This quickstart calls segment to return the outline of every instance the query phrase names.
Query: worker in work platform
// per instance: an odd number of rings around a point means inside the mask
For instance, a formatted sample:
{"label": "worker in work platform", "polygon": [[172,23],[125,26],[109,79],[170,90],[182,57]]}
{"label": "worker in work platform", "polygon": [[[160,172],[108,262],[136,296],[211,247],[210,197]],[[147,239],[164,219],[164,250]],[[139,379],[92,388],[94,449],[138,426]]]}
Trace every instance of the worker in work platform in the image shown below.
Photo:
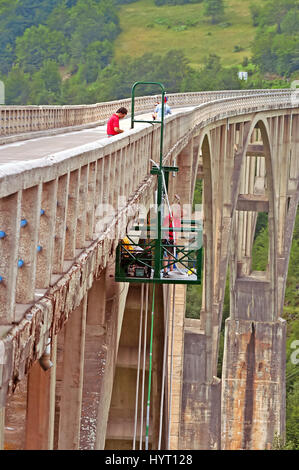
{"label": "worker in work platform", "polygon": [[[168,114],[172,114],[171,108],[170,108],[168,104],[167,105],[168,98],[166,95],[164,98],[164,116],[165,118]],[[159,103],[156,108],[154,114],[156,115],[156,119],[159,120],[161,120],[162,109],[162,105],[163,104]]]}
{"label": "worker in work platform", "polygon": [[108,121],[107,126],[107,136],[110,137],[117,135],[124,132],[124,130],[120,129],[119,126],[119,120],[125,118],[128,112],[126,108],[122,107],[121,107],[112,115]]}
{"label": "worker in work platform", "polygon": [[[177,234],[171,230],[168,233],[166,230],[166,237],[161,241],[164,246],[163,266],[164,268],[163,277],[170,277],[167,272],[167,267],[169,266],[170,271],[173,271],[173,263],[170,264],[169,261],[176,259],[175,246],[175,242],[177,239]],[[180,203],[180,198],[177,194],[174,196],[173,203],[171,209],[171,213],[165,217],[163,223],[163,227],[168,228],[181,228],[182,209]]]}

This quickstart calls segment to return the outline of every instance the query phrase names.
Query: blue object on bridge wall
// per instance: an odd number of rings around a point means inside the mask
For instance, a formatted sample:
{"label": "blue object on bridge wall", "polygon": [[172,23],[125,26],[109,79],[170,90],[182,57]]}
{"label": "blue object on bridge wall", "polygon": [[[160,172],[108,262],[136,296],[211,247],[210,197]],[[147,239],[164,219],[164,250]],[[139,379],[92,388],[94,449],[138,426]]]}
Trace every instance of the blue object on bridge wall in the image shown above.
{"label": "blue object on bridge wall", "polygon": [[23,267],[24,263],[25,262],[21,259],[19,260],[18,261],[18,266],[19,268]]}
{"label": "blue object on bridge wall", "polygon": [[41,252],[43,248],[41,247],[43,246],[39,245],[37,247],[37,251],[40,252]]}
{"label": "blue object on bridge wall", "polygon": [[40,210],[40,215],[44,215],[45,214],[45,210],[43,209]]}
{"label": "blue object on bridge wall", "polygon": [[3,279],[2,275],[1,277],[0,275],[0,283],[2,283]]}
{"label": "blue object on bridge wall", "polygon": [[0,239],[2,239],[6,237],[6,232],[4,231],[0,231]]}
{"label": "blue object on bridge wall", "polygon": [[21,227],[25,227],[28,223],[26,219],[22,219],[21,222],[20,226],[21,224]]}

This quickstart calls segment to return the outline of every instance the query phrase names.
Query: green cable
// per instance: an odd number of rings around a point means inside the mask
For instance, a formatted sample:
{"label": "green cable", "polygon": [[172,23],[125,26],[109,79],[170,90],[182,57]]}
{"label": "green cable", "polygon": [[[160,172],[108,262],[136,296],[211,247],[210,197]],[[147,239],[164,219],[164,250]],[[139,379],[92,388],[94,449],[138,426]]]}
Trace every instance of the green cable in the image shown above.
{"label": "green cable", "polygon": [[149,430],[149,421],[150,405],[151,383],[152,361],[153,334],[154,318],[154,312],[155,290],[155,282],[153,285],[153,296],[152,305],[151,326],[150,346],[149,359],[149,373],[148,392],[147,405],[146,426],[145,446],[145,450],[148,450]]}

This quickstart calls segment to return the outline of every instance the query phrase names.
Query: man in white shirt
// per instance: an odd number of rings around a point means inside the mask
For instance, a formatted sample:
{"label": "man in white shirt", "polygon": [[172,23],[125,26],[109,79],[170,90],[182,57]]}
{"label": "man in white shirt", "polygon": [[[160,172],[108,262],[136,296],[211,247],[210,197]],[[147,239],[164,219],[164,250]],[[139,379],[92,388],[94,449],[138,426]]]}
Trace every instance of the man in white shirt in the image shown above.
{"label": "man in white shirt", "polygon": [[[169,107],[167,103],[168,99],[169,98],[165,96],[164,101],[164,116],[165,118],[168,114],[172,114],[171,108]],[[162,108],[162,104],[158,104],[155,110],[156,116],[157,116],[157,120],[161,120]]]}

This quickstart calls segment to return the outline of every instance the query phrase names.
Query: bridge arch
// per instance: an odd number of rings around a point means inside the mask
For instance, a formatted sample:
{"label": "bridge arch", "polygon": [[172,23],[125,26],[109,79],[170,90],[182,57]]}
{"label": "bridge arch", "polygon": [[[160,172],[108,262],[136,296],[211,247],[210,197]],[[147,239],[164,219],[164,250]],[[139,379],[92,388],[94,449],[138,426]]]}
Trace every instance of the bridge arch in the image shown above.
{"label": "bridge arch", "polygon": [[[275,431],[283,436],[284,426],[281,413],[269,420],[261,430],[263,443],[259,442],[253,431],[253,423],[260,420],[261,409],[270,409],[273,405],[273,379],[281,390],[284,386],[284,365],[279,359],[280,365],[274,372],[273,363],[268,361],[269,353],[274,354],[275,348],[284,348],[277,338],[285,338],[285,322],[279,317],[277,263],[277,235],[278,219],[277,204],[278,198],[277,175],[278,168],[272,144],[275,140],[273,121],[277,118],[258,112],[247,125],[247,130],[244,136],[240,165],[240,173],[235,210],[233,218],[231,251],[229,263],[230,269],[231,295],[230,317],[226,320],[225,342],[228,350],[233,342],[237,352],[228,357],[226,348],[223,363],[222,386],[222,406],[223,414],[226,418],[222,418],[222,449],[244,449],[269,447],[274,438]],[[252,271],[251,260],[253,239],[258,212],[268,212],[269,240],[268,267],[263,271]],[[269,389],[268,398],[258,405],[258,396],[262,381],[267,381]],[[240,374],[235,384],[239,392],[233,392],[229,379],[237,361]],[[235,420],[236,410],[232,413],[232,407],[239,407],[238,415],[243,423],[240,427]],[[233,393],[238,397],[238,404],[231,399]],[[235,425],[229,427],[233,413]],[[260,174],[256,171],[260,162]]]}
{"label": "bridge arch", "polygon": [[[235,242],[230,249],[237,251],[233,257],[237,258],[235,269],[232,269],[231,282],[234,286],[238,277],[253,277],[258,275],[264,279],[270,281],[273,295],[272,303],[273,319],[277,318],[277,300],[276,296],[277,290],[276,260],[275,251],[277,244],[277,213],[275,179],[275,165],[273,161],[273,156],[270,131],[268,122],[265,116],[259,113],[252,120],[244,138],[244,145],[241,157],[241,164],[236,204],[236,210],[233,217],[233,238]],[[252,251],[257,217],[257,213],[267,213],[269,238],[268,262],[264,272],[252,272]]]}

